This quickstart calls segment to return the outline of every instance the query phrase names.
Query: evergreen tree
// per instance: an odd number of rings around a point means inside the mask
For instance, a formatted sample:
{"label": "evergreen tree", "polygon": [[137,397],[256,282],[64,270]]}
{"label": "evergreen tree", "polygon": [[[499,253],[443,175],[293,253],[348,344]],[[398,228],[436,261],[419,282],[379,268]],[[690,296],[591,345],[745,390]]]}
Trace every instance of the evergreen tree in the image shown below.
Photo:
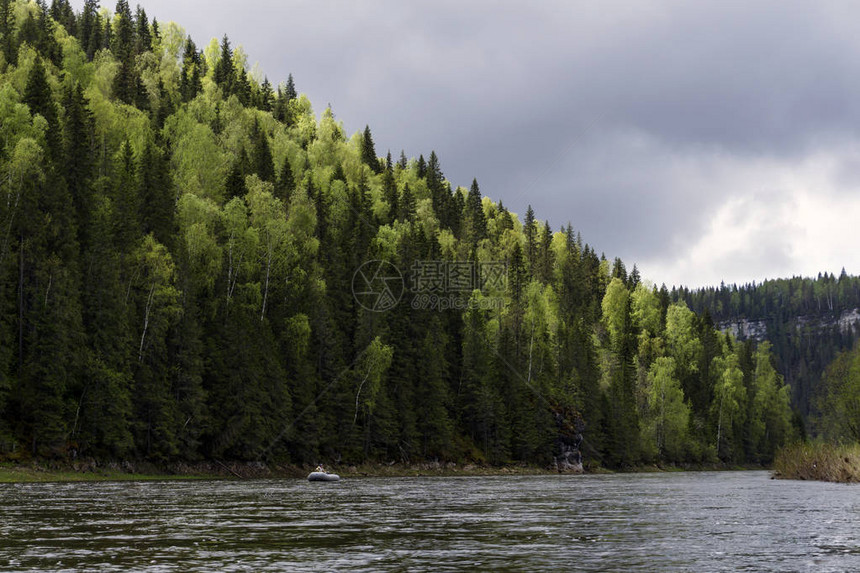
{"label": "evergreen tree", "polygon": [[135,37],[132,16],[127,0],[118,0],[115,12],[116,29],[111,32],[110,45],[111,50],[119,62],[119,69],[113,83],[114,96],[122,102],[131,105],[138,103],[139,80],[135,68]]}
{"label": "evergreen tree", "polygon": [[195,98],[202,89],[202,83],[200,69],[201,65],[201,61],[195,45],[190,36],[186,40],[182,61],[183,61],[183,66],[180,78],[180,94],[183,102],[188,102]]}
{"label": "evergreen tree", "polygon": [[98,50],[103,48],[105,41],[103,37],[102,23],[101,18],[98,12],[98,0],[86,0],[82,17],[82,26],[85,27],[81,37],[82,46],[85,47],[88,60],[92,61],[95,54]]}
{"label": "evergreen tree", "polygon": [[295,182],[290,164],[289,159],[285,158],[278,178],[275,187],[275,196],[282,201],[284,205],[289,205],[293,191],[295,190]]}
{"label": "evergreen tree", "polygon": [[260,87],[259,101],[257,103],[257,108],[263,111],[272,111],[272,108],[274,100],[274,93],[267,77],[266,76],[263,83]]}
{"label": "evergreen tree", "polygon": [[149,23],[145,10],[138,5],[134,21],[136,23],[135,44],[135,53],[140,54],[145,52],[152,51],[152,35],[150,30]]}
{"label": "evergreen tree", "polygon": [[54,102],[46,71],[41,58],[37,57],[29,73],[22,100],[29,108],[32,115],[40,115],[47,121],[47,129],[45,135],[46,154],[49,159],[56,162],[61,158],[62,150],[62,135],[59,124],[57,108]]}
{"label": "evergreen tree", "polygon": [[152,234],[157,241],[163,245],[171,246],[175,232],[174,227],[175,196],[169,172],[169,163],[163,152],[151,142],[147,141],[140,158],[138,172],[139,195],[142,207],[141,212],[141,226],[144,234]]}
{"label": "evergreen tree", "polygon": [[244,197],[247,191],[245,180],[250,168],[250,161],[243,147],[228,173],[225,183],[225,197],[229,198],[238,197]]}
{"label": "evergreen tree", "polygon": [[369,126],[366,126],[361,141],[361,158],[362,162],[369,166],[374,173],[381,173],[381,169],[377,155]]}
{"label": "evergreen tree", "polygon": [[531,205],[528,205],[526,215],[523,224],[523,233],[525,237],[525,254],[528,264],[529,272],[533,274],[535,273],[538,248],[537,243],[537,233],[535,215]]}
{"label": "evergreen tree", "polygon": [[17,48],[14,31],[15,29],[15,18],[12,0],[0,0],[0,50],[6,62],[13,65],[17,63]]}
{"label": "evergreen tree", "polygon": [[[76,83],[67,89],[64,104],[66,112],[64,131],[64,176],[74,203],[79,232],[84,232],[90,216],[92,193],[90,186],[94,163],[93,157],[94,121],[80,83]],[[81,243],[85,242],[81,236]]]}
{"label": "evergreen tree", "polygon": [[466,218],[469,240],[474,243],[481,241],[487,237],[487,223],[482,204],[482,197],[478,185],[477,180],[474,178],[465,204],[466,210]]}
{"label": "evergreen tree", "polygon": [[273,182],[275,181],[274,165],[271,152],[268,141],[268,136],[264,130],[260,126],[259,121],[255,120],[251,133],[252,154],[251,155],[251,173],[257,174],[262,181]]}
{"label": "evergreen tree", "polygon": [[216,84],[221,87],[225,96],[234,93],[235,75],[232,52],[227,34],[222,38],[220,57],[214,67],[214,79]]}

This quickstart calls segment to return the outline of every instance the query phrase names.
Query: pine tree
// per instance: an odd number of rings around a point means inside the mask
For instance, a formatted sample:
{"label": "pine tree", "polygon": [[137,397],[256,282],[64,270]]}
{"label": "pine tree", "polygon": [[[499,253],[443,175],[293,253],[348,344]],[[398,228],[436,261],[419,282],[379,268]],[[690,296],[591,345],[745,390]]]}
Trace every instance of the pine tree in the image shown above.
{"label": "pine tree", "polygon": [[298,97],[293,78],[292,74],[289,73],[284,94],[285,101],[288,103]]}
{"label": "pine tree", "polygon": [[398,208],[398,194],[396,182],[390,163],[387,163],[382,175],[382,180],[383,196],[389,208],[388,215],[389,222],[393,222],[397,218]]}
{"label": "pine tree", "polygon": [[251,168],[250,172],[258,175],[262,181],[273,182],[275,181],[274,165],[270,148],[268,141],[268,136],[264,129],[260,126],[259,121],[255,120],[250,136],[252,145],[251,162]]}
{"label": "pine tree", "polygon": [[535,215],[530,203],[527,208],[525,219],[523,223],[523,233],[525,237],[526,244],[525,249],[525,254],[530,274],[534,275],[536,270],[536,266],[538,248],[537,243],[537,233]]}
{"label": "pine tree", "polygon": [[405,184],[398,203],[398,214],[397,218],[402,221],[413,221],[416,214],[416,202],[407,182],[407,184]]}
{"label": "pine tree", "polygon": [[280,174],[275,185],[275,196],[282,201],[284,205],[289,205],[293,193],[295,189],[295,183],[292,170],[290,164],[289,159],[285,157]]}
{"label": "pine tree", "polygon": [[419,155],[419,158],[417,162],[417,176],[420,178],[425,178],[427,173],[427,167],[426,162],[423,155]]}
{"label": "pine tree", "polygon": [[40,115],[47,121],[47,130],[45,134],[46,154],[53,161],[60,160],[62,152],[62,134],[59,126],[57,109],[54,102],[46,71],[41,59],[38,55],[29,73],[22,100],[29,108],[32,115]]}
{"label": "pine tree", "polygon": [[250,161],[243,147],[228,173],[225,183],[225,197],[229,198],[238,197],[244,197],[247,192],[245,180],[250,168],[249,165]]}
{"label": "pine tree", "polygon": [[98,0],[86,0],[82,20],[86,25],[86,32],[82,32],[82,46],[85,48],[88,60],[92,61],[94,56],[97,51],[103,48],[105,42],[103,36],[102,23],[100,15],[98,13]]}
{"label": "pine tree", "polygon": [[152,33],[151,35],[148,19],[145,10],[138,5],[134,21],[136,22],[135,47],[135,51],[137,54],[141,54],[145,52],[152,51]]}
{"label": "pine tree", "polygon": [[183,102],[188,102],[195,98],[202,89],[202,84],[200,72],[201,61],[195,45],[190,36],[186,40],[182,61],[183,61],[183,66],[180,78],[180,94]]}
{"label": "pine tree", "polygon": [[39,8],[39,14],[37,22],[36,41],[34,45],[38,50],[42,57],[49,61],[55,66],[61,67],[63,55],[62,50],[54,34],[54,23],[50,16],[49,11],[43,0],[37,0],[36,4]]}
{"label": "pine tree", "polygon": [[482,204],[482,197],[478,185],[477,180],[474,178],[465,203],[465,210],[468,232],[468,241],[475,243],[487,238],[487,223]]}
{"label": "pine tree", "polygon": [[172,243],[175,234],[174,225],[175,195],[169,172],[169,164],[163,151],[151,142],[147,141],[140,158],[138,170],[138,183],[140,187],[139,195],[143,208],[141,212],[141,225],[143,234],[152,234],[158,242],[169,247]]}
{"label": "pine tree", "polygon": [[227,35],[222,38],[220,58],[215,65],[214,72],[214,78],[215,82],[222,90],[225,96],[234,93],[235,73],[230,44]]}
{"label": "pine tree", "polygon": [[17,48],[14,31],[15,27],[15,19],[12,0],[0,0],[0,50],[6,62],[13,65],[17,63]]}
{"label": "pine tree", "polygon": [[[83,233],[90,217],[92,198],[92,191],[90,185],[94,167],[93,154],[94,121],[81,85],[76,83],[67,89],[64,104],[66,112],[64,131],[64,154],[63,169],[69,192],[74,202],[79,232]],[[79,236],[80,242],[85,243],[83,236]]]}
{"label": "pine tree", "polygon": [[118,249],[124,253],[131,253],[142,235],[140,221],[141,205],[136,163],[130,143],[126,140],[121,147],[117,157],[115,186],[113,190],[114,213],[116,217],[117,230],[115,239]]}
{"label": "pine tree", "polygon": [[237,97],[239,101],[242,105],[247,107],[252,104],[252,92],[250,83],[245,68],[240,68],[235,76],[233,86],[233,92]]}
{"label": "pine tree", "polygon": [[121,275],[121,258],[115,247],[115,227],[112,201],[103,195],[94,197],[86,233],[90,240],[85,253],[86,261],[84,281],[89,286],[83,293],[83,319],[89,347],[84,370],[85,376],[78,400],[81,420],[75,425],[73,439],[80,444],[81,454],[125,457],[130,454],[133,445],[130,427],[132,412],[131,393],[130,348],[132,343],[128,320],[129,315]]}
{"label": "pine tree", "polygon": [[272,108],[274,100],[274,93],[267,77],[266,76],[263,83],[260,87],[259,101],[257,103],[257,108],[263,111],[272,111]]}
{"label": "pine tree", "polygon": [[122,102],[131,105],[139,104],[139,80],[135,68],[135,37],[132,16],[127,0],[118,0],[116,7],[116,28],[110,38],[110,48],[120,64],[118,72],[114,79],[114,95]]}
{"label": "pine tree", "polygon": [[361,159],[363,163],[369,166],[374,173],[381,173],[381,168],[376,153],[374,144],[369,126],[366,126],[361,141]]}

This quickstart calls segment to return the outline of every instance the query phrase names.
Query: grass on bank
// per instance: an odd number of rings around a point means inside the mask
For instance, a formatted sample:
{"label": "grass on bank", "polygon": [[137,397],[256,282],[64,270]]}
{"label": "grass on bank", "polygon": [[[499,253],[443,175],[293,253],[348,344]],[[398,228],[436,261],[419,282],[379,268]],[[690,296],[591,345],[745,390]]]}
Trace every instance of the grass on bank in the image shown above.
{"label": "grass on bank", "polygon": [[4,463],[0,463],[0,483],[32,483],[65,482],[123,481],[150,481],[173,480],[206,479],[217,479],[221,476],[211,475],[185,475],[150,473],[139,473],[110,469],[89,470],[83,471],[70,468],[59,469],[55,468],[47,468],[36,465],[23,465]]}
{"label": "grass on bank", "polygon": [[774,461],[774,468],[773,477],[780,479],[812,480],[844,483],[860,483],[860,444],[842,445],[836,445],[824,443],[798,443],[784,448],[779,451]]}

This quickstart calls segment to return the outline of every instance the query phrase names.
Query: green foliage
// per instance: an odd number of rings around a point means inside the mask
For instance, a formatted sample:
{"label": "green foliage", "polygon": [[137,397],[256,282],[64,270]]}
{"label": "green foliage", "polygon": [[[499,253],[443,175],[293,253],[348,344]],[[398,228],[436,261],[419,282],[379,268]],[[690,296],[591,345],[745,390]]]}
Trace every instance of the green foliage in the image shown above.
{"label": "green foliage", "polygon": [[856,344],[852,350],[840,352],[824,371],[818,393],[818,410],[822,413],[817,422],[821,432],[832,441],[844,443],[860,442],[860,344]]}
{"label": "green foliage", "polygon": [[644,442],[655,445],[658,457],[671,461],[683,461],[685,454],[685,449],[689,441],[688,430],[690,411],[679,382],[674,376],[676,368],[674,359],[670,357],[660,357],[655,360],[648,372],[647,404],[648,408],[647,421],[644,427],[646,433]]}
{"label": "green foliage", "polygon": [[[706,312],[700,316],[641,280],[637,269],[601,256],[568,226],[555,232],[529,208],[522,223],[501,204],[484,197],[475,179],[467,190],[445,180],[438,155],[379,159],[369,127],[350,137],[328,107],[317,121],[308,97],[298,94],[291,75],[276,91],[260,72],[248,72],[246,55],[225,37],[201,51],[175,22],[160,26],[121,0],[112,15],[90,0],[76,16],[65,0],[57,0],[47,15],[44,4],[0,1],[0,348],[0,454],[165,460],[231,459],[307,463],[329,460],[526,462],[549,465],[579,447],[586,465],[629,466],[645,461],[679,463],[709,459],[769,461],[778,445],[794,437],[787,391],[765,345],[757,349],[720,337]],[[407,288],[399,304],[386,312],[370,312],[352,295],[357,271],[364,263],[383,260],[400,270]],[[852,358],[833,367],[827,405],[842,418],[832,431],[850,434]],[[429,261],[457,270],[438,294],[439,307],[425,307],[409,273]],[[815,295],[826,301],[843,296],[841,280]]]}

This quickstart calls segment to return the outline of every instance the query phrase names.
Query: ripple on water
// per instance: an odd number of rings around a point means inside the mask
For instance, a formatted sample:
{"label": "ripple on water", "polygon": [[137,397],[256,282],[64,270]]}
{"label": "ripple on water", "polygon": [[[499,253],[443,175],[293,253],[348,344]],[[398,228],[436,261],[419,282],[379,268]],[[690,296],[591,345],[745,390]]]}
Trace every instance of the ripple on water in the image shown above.
{"label": "ripple on water", "polygon": [[487,478],[354,479],[320,487],[302,480],[265,480],[242,482],[138,482],[67,484],[12,484],[0,486],[0,567],[18,570],[275,571],[288,569],[449,571],[468,569],[531,570],[560,569],[647,571],[860,570],[860,536],[854,533],[858,514],[857,489],[833,484],[774,482],[763,472],[711,473],[597,475],[593,476],[522,476]]}

